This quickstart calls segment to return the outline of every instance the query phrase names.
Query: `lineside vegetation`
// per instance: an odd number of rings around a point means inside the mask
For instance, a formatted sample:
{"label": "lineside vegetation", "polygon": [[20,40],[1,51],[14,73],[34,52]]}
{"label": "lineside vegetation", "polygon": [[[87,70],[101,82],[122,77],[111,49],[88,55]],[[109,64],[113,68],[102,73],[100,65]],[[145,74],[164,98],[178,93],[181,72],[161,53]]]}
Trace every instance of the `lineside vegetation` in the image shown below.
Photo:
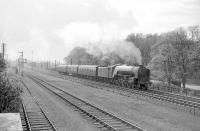
{"label": "lineside vegetation", "polygon": [[22,89],[21,89],[19,80],[15,79],[8,78],[5,72],[4,73],[5,68],[5,64],[4,60],[0,59],[0,113],[15,112],[19,112],[19,108],[21,104],[21,100],[20,95],[22,93]]}

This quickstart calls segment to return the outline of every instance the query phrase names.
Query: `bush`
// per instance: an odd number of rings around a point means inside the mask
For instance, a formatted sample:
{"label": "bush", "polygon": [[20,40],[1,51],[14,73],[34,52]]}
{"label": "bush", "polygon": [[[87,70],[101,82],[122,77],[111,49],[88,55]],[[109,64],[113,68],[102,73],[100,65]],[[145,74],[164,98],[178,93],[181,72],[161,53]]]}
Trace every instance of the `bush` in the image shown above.
{"label": "bush", "polygon": [[3,113],[8,112],[19,112],[19,109],[21,101],[20,95],[22,91],[21,87],[20,86],[19,80],[13,79],[8,79],[8,78],[5,74],[1,73],[0,76],[0,113],[5,112]]}

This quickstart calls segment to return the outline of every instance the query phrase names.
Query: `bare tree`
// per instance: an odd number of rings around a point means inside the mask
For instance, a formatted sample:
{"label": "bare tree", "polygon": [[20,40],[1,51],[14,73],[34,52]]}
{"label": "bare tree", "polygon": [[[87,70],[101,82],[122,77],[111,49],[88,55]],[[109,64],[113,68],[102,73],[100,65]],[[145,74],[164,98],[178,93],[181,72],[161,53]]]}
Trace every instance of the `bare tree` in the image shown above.
{"label": "bare tree", "polygon": [[194,26],[192,26],[188,27],[190,38],[194,41],[200,41],[200,26],[198,25]]}
{"label": "bare tree", "polygon": [[177,72],[178,76],[181,78],[183,86],[184,89],[185,87],[185,86],[187,78],[190,65],[194,51],[193,52],[194,45],[193,40],[192,42],[189,38],[188,40],[188,36],[185,30],[181,28],[171,34],[173,34],[172,38],[173,36],[174,40],[173,46],[176,52],[175,56],[174,56],[176,60]]}

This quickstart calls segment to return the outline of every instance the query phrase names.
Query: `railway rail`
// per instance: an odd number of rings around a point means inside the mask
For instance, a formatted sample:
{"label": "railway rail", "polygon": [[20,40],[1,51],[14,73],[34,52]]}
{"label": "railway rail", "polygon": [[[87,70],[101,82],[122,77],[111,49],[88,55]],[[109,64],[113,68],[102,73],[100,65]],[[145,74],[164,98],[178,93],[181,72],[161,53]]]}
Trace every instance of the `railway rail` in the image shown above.
{"label": "railway rail", "polygon": [[65,101],[71,106],[72,106],[74,110],[79,112],[81,115],[90,120],[91,120],[94,125],[96,125],[96,127],[102,130],[122,131],[143,131],[145,130],[136,125],[134,125],[112,114],[105,111],[99,107],[93,105],[63,90],[48,82],[41,79],[35,77],[31,75],[26,75],[32,80],[39,85],[47,89],[53,93],[58,96]]}
{"label": "railway rail", "polygon": [[33,96],[27,86],[22,82],[22,83],[26,89],[29,94],[29,97],[26,97],[26,99],[22,101],[22,109],[20,113],[21,120],[22,122],[22,126],[24,131],[42,131],[40,130],[56,131],[56,129],[55,127],[48,118],[46,114],[42,108],[39,104],[35,97]]}
{"label": "railway rail", "polygon": [[189,107],[194,109],[194,115],[195,113],[195,109],[196,109],[200,110],[200,99],[193,97],[185,96],[177,94],[170,93],[168,92],[164,92],[156,90],[146,90],[148,91],[136,89],[120,86],[115,85],[106,83],[104,82],[100,82],[87,79],[80,78],[71,76],[61,75],[60,78],[71,80],[71,81],[81,83],[86,85],[89,86],[97,88],[103,88],[116,89],[120,91],[126,92],[126,96],[130,96],[134,94],[135,94],[147,97],[154,99],[155,99],[172,103],[179,105],[186,106],[184,107]]}

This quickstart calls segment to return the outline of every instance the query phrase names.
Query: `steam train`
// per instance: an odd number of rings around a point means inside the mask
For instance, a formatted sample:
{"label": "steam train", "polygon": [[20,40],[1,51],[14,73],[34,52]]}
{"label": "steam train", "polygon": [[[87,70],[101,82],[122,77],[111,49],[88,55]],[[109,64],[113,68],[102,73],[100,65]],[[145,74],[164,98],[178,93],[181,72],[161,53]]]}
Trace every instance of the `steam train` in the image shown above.
{"label": "steam train", "polygon": [[118,85],[127,87],[143,89],[147,90],[150,84],[150,70],[143,66],[144,65],[136,66],[118,65],[108,66],[88,65],[60,65],[55,68],[55,70],[62,74],[72,75],[74,76],[86,78],[95,80],[102,81]]}

